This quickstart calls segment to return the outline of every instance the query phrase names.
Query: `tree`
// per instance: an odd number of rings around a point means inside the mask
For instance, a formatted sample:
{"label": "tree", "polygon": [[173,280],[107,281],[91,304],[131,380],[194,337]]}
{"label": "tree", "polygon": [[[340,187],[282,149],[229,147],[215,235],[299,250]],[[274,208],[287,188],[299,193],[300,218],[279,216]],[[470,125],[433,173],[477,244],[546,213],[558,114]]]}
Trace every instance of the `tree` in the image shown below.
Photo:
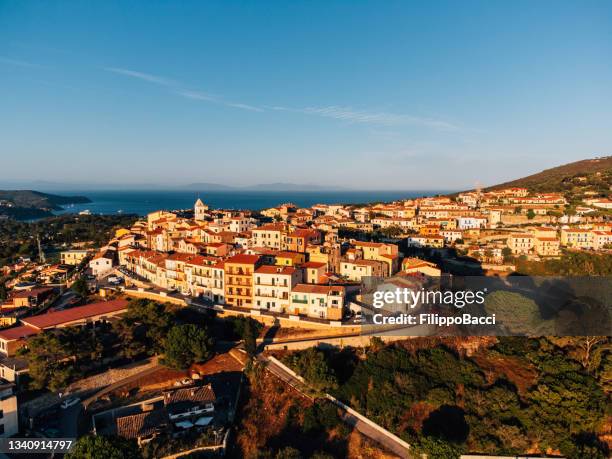
{"label": "tree", "polygon": [[502,250],[502,255],[505,262],[508,262],[512,260],[513,256],[512,250],[508,247],[504,247]]}
{"label": "tree", "polygon": [[34,389],[48,389],[55,392],[65,388],[76,372],[69,345],[62,337],[61,331],[55,330],[54,331],[46,332],[31,337],[28,341],[27,348],[22,348],[19,353],[28,361],[29,373],[31,380],[31,384]]}
{"label": "tree", "polygon": [[275,459],[300,459],[303,457],[300,452],[296,449],[292,447],[286,447],[284,448],[279,450],[275,456]]}
{"label": "tree", "polygon": [[89,292],[89,288],[86,280],[82,277],[81,277],[75,281],[71,286],[71,288],[74,292],[83,297],[87,296]]}
{"label": "tree", "polygon": [[462,448],[454,444],[436,437],[423,437],[419,442],[417,449],[426,454],[428,459],[459,459],[463,451]]}
{"label": "tree", "polygon": [[536,215],[533,209],[529,209],[527,213],[527,218],[530,220],[534,218],[535,218]]}
{"label": "tree", "polygon": [[134,440],[129,440],[116,436],[104,436],[88,435],[81,438],[77,441],[72,449],[66,456],[67,459],[142,459],[143,456]]}
{"label": "tree", "polygon": [[4,282],[0,282],[0,301],[2,301],[6,300],[7,296],[7,290],[5,285]]}
{"label": "tree", "polygon": [[161,353],[164,349],[164,342],[169,329],[173,321],[173,314],[167,310],[166,305],[150,300],[139,299],[130,301],[128,308],[121,321],[123,323],[118,328],[126,338],[131,337],[139,342],[136,348],[144,347],[148,353],[152,354]]}
{"label": "tree", "polygon": [[255,355],[257,350],[257,343],[256,341],[258,333],[256,327],[253,323],[253,320],[247,320],[244,327],[242,337],[244,341],[244,346],[248,356],[252,359]]}
{"label": "tree", "polygon": [[302,352],[297,353],[291,356],[289,363],[295,369],[298,374],[302,375],[311,386],[316,390],[321,391],[325,391],[333,389],[337,387],[337,380],[333,371],[328,364],[324,353],[316,348],[309,348]]}
{"label": "tree", "polygon": [[173,368],[182,369],[188,368],[193,362],[201,362],[207,359],[211,353],[212,345],[212,341],[206,330],[195,325],[191,324],[185,324],[172,327],[168,333],[165,343],[165,364]]}
{"label": "tree", "polygon": [[120,353],[124,358],[132,359],[147,352],[147,348],[145,344],[145,333],[144,326],[139,327],[122,320],[119,320],[112,326],[121,343]]}

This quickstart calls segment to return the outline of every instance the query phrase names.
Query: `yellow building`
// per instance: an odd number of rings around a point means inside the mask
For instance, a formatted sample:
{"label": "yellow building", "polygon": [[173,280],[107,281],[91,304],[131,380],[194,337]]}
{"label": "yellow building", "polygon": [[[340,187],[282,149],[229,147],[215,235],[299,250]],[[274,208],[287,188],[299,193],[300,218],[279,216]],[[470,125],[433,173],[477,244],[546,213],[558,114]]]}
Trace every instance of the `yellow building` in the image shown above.
{"label": "yellow building", "polygon": [[574,248],[590,248],[592,244],[591,239],[590,231],[583,229],[577,229],[565,228],[561,230],[561,245]]}
{"label": "yellow building", "polygon": [[253,273],[262,263],[262,257],[256,255],[238,254],[226,260],[224,264],[225,284],[225,297],[226,303],[232,306],[251,308],[253,307]]}
{"label": "yellow building", "polygon": [[374,260],[356,260],[352,261],[348,260],[343,260],[340,264],[340,275],[345,277],[350,280],[360,282],[362,277],[375,276],[384,276],[387,269],[388,269],[386,263]]}
{"label": "yellow building", "polygon": [[61,264],[71,265],[78,266],[81,262],[87,258],[90,253],[90,250],[67,250],[69,251],[64,251],[60,253],[60,258]]}
{"label": "yellow building", "polygon": [[409,274],[416,273],[420,273],[428,276],[437,277],[441,276],[441,271],[436,264],[417,258],[405,258],[402,262],[402,271]]}
{"label": "yellow building", "polygon": [[363,259],[370,260],[380,261],[386,264],[388,270],[382,275],[391,275],[396,273],[399,269],[399,255],[398,246],[394,244],[390,244],[358,241],[352,240],[352,244],[363,252]]}
{"label": "yellow building", "polygon": [[115,231],[115,238],[118,239],[122,237],[131,233],[131,231],[125,228],[120,228]]}
{"label": "yellow building", "polygon": [[510,236],[507,240],[507,246],[511,249],[513,254],[528,254],[532,249],[534,245],[534,239],[533,235],[525,233],[526,234],[514,234]]}
{"label": "yellow building", "polygon": [[534,242],[534,249],[537,254],[541,256],[558,256],[560,252],[560,241],[555,237],[535,237]]}
{"label": "yellow building", "polygon": [[275,264],[279,266],[297,266],[304,263],[306,261],[306,257],[304,253],[285,251],[283,251],[273,255],[275,255]]}

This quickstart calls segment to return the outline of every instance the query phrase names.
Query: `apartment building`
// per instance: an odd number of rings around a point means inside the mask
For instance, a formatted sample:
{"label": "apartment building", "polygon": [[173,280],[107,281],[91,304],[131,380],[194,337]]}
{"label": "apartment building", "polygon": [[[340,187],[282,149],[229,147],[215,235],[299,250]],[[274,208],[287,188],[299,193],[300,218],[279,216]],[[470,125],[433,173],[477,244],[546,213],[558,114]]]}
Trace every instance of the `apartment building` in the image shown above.
{"label": "apartment building", "polygon": [[253,276],[256,269],[263,264],[262,257],[256,255],[238,254],[224,261],[225,289],[225,302],[232,306],[251,308],[253,307]]}
{"label": "apartment building", "polygon": [[364,260],[372,260],[384,262],[386,266],[385,272],[382,275],[387,276],[395,274],[399,269],[399,263],[400,263],[398,246],[394,244],[377,243],[371,242],[366,242],[351,240],[351,244],[362,251]]}
{"label": "apartment building", "polygon": [[309,317],[332,320],[342,320],[345,297],[345,289],[341,286],[331,286],[304,284],[299,284],[292,289],[291,298],[290,313],[296,315],[305,315]]}
{"label": "apartment building", "polygon": [[319,283],[327,271],[327,264],[322,262],[310,261],[301,265],[302,271],[303,269],[304,283],[311,284],[315,284]]}
{"label": "apartment building", "polygon": [[282,245],[282,250],[305,253],[308,245],[315,245],[321,243],[321,235],[319,231],[310,229],[304,229],[298,228],[293,231],[288,233],[283,236]]}
{"label": "apartment building", "polygon": [[6,381],[0,380],[0,437],[4,438],[13,436],[17,434],[19,430],[18,415],[18,408],[17,397],[15,394],[15,385]]}
{"label": "apartment building", "polygon": [[406,241],[408,247],[422,247],[443,248],[444,246],[445,238],[440,235],[428,235],[426,236],[421,235],[417,236],[412,236],[407,238]]}
{"label": "apartment building", "polygon": [[534,237],[534,250],[537,255],[544,256],[558,256],[560,252],[560,241],[555,237]]}
{"label": "apartment building", "polygon": [[451,229],[443,229],[440,231],[440,235],[445,239],[443,240],[447,243],[453,243],[457,241],[458,240],[463,238],[463,234],[461,230]]}
{"label": "apartment building", "polygon": [[512,253],[516,255],[527,254],[533,249],[534,245],[534,236],[530,234],[526,233],[522,234],[512,234],[507,240],[507,246],[511,249]]}
{"label": "apartment building", "polygon": [[387,264],[381,261],[360,259],[361,260],[343,260],[340,264],[340,275],[345,277],[349,280],[359,282],[361,281],[362,277],[369,276],[374,276],[383,277],[389,268]]}
{"label": "apartment building", "polygon": [[341,255],[340,244],[324,244],[326,245],[308,247],[307,252],[308,256],[308,260],[312,262],[323,263],[326,265],[326,270],[333,272],[338,272]]}
{"label": "apartment building", "polygon": [[291,297],[290,297],[292,289],[297,285],[302,282],[302,270],[289,266],[272,266],[264,265],[257,268],[254,275],[253,298],[255,308],[268,310],[273,312],[284,313],[290,310]]}
{"label": "apartment building", "polygon": [[89,250],[69,250],[67,251],[62,251],[60,254],[60,263],[63,264],[77,266],[87,258],[90,252]]}
{"label": "apartment building", "polygon": [[284,236],[287,231],[287,225],[283,223],[269,223],[252,229],[252,238],[251,247],[264,247],[281,250],[283,244]]}
{"label": "apartment building", "polygon": [[200,296],[216,303],[220,303],[224,302],[224,271],[223,262],[217,258],[206,256],[199,256],[185,263],[184,267],[185,277],[188,293],[193,296]]}
{"label": "apartment building", "polygon": [[115,257],[113,251],[106,251],[98,254],[89,262],[89,266],[93,276],[100,277],[108,273],[112,270],[114,263]]}
{"label": "apartment building", "polygon": [[306,261],[306,254],[299,252],[281,251],[274,254],[274,264],[281,266],[298,266]]}
{"label": "apartment building", "polygon": [[562,245],[567,247],[576,248],[586,249],[591,248],[592,244],[590,231],[585,229],[567,228],[562,228],[560,240]]}
{"label": "apartment building", "polygon": [[612,248],[612,231],[591,231],[591,240],[592,248],[596,250],[600,250],[606,248]]}
{"label": "apartment building", "polygon": [[479,216],[461,216],[457,218],[457,228],[462,230],[467,229],[485,228],[487,225],[487,218],[483,216],[477,217]]}

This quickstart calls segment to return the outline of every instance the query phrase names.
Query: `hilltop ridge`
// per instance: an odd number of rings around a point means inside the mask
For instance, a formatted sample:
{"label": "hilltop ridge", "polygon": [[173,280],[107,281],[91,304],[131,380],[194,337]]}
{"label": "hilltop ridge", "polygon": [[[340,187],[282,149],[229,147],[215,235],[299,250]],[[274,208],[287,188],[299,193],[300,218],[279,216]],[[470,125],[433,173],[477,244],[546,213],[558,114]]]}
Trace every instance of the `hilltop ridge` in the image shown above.
{"label": "hilltop ridge", "polygon": [[572,188],[574,183],[581,180],[585,183],[590,183],[596,186],[600,184],[609,188],[610,180],[612,176],[612,156],[602,157],[582,160],[558,166],[524,177],[485,188],[485,191],[489,191],[503,188],[516,187],[522,187],[527,188],[531,191],[544,192],[554,192],[565,191]]}

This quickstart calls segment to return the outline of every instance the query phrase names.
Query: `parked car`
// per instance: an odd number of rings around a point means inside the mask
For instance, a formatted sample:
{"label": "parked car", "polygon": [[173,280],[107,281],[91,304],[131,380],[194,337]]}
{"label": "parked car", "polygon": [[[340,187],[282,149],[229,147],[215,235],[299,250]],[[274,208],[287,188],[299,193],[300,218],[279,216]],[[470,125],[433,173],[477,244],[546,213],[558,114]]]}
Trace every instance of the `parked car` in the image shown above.
{"label": "parked car", "polygon": [[193,382],[191,378],[183,378],[183,379],[175,381],[174,384],[175,387],[191,385]]}

